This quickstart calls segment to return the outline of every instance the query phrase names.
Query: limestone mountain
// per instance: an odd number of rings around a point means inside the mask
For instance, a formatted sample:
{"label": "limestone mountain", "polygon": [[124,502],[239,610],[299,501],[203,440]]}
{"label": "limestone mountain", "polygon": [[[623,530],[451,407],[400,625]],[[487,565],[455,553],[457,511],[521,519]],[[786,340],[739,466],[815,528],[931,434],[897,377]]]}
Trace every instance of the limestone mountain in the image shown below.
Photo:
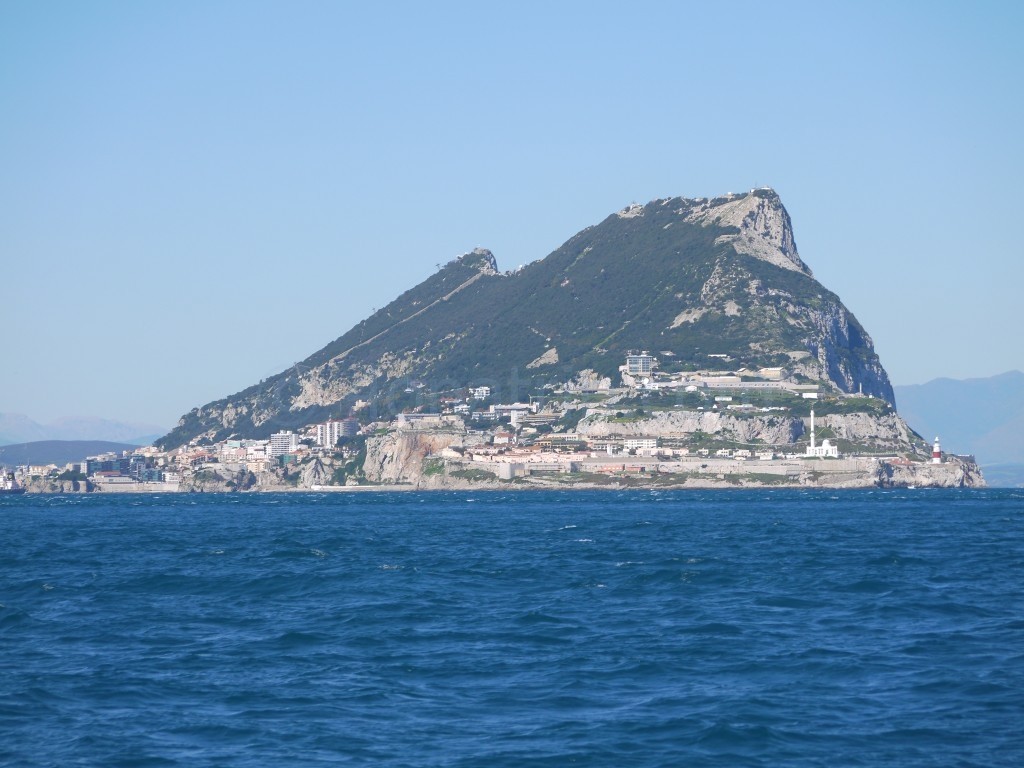
{"label": "limestone mountain", "polygon": [[159,444],[167,449],[197,438],[255,437],[348,413],[358,398],[382,416],[466,386],[487,384],[502,398],[519,398],[581,377],[616,379],[626,351],[644,349],[658,357],[663,371],[783,366],[793,374],[843,392],[862,392],[893,402],[893,390],[864,329],[836,295],[817,282],[798,253],[789,216],[773,189],[757,189],[746,194],[697,199],[671,198],[628,207],[573,236],[553,253],[514,272],[501,273],[491,252],[479,248],[458,258],[296,366],[239,393],[190,411]]}

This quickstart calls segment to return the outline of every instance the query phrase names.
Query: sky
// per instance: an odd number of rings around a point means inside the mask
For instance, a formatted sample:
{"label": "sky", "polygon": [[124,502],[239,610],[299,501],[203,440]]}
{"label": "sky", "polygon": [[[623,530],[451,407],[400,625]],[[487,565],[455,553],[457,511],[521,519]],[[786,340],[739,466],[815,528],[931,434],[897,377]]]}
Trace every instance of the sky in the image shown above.
{"label": "sky", "polygon": [[8,0],[0,5],[0,328],[7,348],[0,364],[0,411],[47,421],[63,416],[100,417],[170,427],[192,407],[232,394],[303,359],[458,255],[479,246],[491,249],[504,270],[542,258],[577,232],[629,204],[673,196],[699,197],[772,185],[790,213],[801,258],[865,325],[894,384],[988,376],[1024,367],[1020,314],[1024,256],[1020,189],[1024,174],[1024,4],[1016,2],[615,2],[510,3],[174,2]]}

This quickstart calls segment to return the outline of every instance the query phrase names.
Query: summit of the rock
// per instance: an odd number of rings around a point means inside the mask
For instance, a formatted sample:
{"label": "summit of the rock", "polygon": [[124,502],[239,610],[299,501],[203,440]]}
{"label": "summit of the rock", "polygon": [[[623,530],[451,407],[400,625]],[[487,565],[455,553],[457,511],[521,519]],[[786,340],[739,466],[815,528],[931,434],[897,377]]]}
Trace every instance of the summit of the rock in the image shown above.
{"label": "summit of the rock", "polygon": [[[783,268],[811,275],[811,271],[799,256],[789,215],[775,190],[769,187],[763,187],[741,194],[730,193],[712,198],[671,198],[653,201],[646,206],[669,206],[685,221],[707,227],[712,226],[731,230],[716,239],[716,243],[730,243],[738,253],[746,254]],[[642,212],[619,213],[619,215],[642,216]]]}
{"label": "summit of the rock", "polygon": [[499,273],[497,262],[492,252],[487,249],[478,247],[458,257],[457,262],[464,266],[477,269],[481,273],[487,275],[494,275]]}

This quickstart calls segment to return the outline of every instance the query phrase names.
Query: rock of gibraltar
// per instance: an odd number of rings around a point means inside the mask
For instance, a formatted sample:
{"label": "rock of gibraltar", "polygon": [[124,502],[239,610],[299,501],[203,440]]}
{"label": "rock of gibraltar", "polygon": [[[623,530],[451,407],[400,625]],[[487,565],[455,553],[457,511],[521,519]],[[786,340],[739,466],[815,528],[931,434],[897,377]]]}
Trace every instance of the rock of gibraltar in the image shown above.
{"label": "rock of gibraltar", "polygon": [[867,332],[836,295],[818,282],[798,252],[789,216],[775,191],[765,188],[713,198],[670,198],[627,207],[575,235],[548,256],[512,272],[501,272],[493,254],[480,248],[462,255],[300,363],[235,395],[193,409],[157,447],[184,458],[183,486],[198,489],[301,487],[665,487],[759,485],[885,486],[894,485],[974,486],[984,482],[972,458],[952,455],[913,431],[896,412],[892,386]]}

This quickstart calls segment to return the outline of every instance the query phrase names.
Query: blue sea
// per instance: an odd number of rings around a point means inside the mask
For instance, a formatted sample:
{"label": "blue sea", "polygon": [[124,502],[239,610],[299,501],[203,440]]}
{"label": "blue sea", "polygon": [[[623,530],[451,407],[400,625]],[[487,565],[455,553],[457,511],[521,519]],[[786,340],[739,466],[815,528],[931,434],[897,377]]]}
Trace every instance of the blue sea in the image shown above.
{"label": "blue sea", "polygon": [[736,491],[496,492],[0,497],[0,764],[8,766],[1024,766],[1024,490]]}

